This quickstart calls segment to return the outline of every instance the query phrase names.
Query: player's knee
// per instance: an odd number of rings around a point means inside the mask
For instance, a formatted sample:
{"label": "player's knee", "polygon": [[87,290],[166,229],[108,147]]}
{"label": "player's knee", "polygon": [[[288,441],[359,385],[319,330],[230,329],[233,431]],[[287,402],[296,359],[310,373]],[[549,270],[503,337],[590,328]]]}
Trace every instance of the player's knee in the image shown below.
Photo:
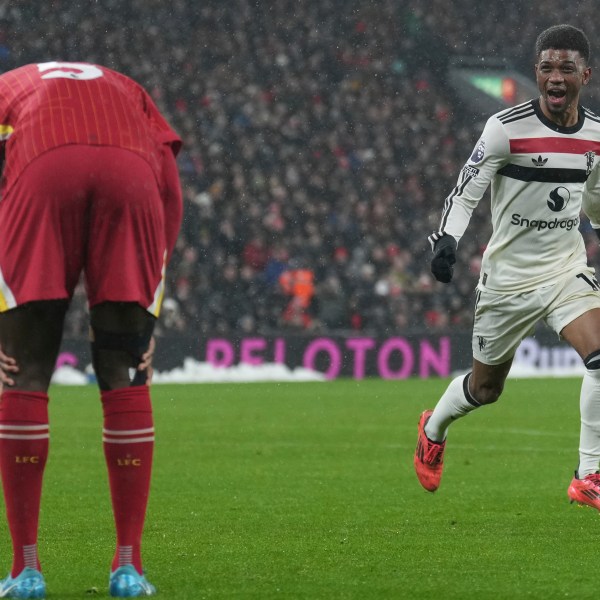
{"label": "player's knee", "polygon": [[13,388],[23,391],[40,392],[46,392],[49,387],[54,369],[54,365],[49,363],[29,364],[20,363],[19,368],[19,372],[11,375],[14,382]]}
{"label": "player's knee", "polygon": [[50,383],[61,342],[64,318],[68,307],[67,300],[45,300],[25,303],[13,309],[0,313],[0,344],[5,353],[15,359],[19,368],[18,372],[9,374],[14,383],[14,389],[26,391],[46,391]]}
{"label": "player's knee", "polygon": [[[146,385],[147,379],[147,372],[138,370],[137,367],[149,346],[153,331],[155,319],[145,311],[136,306],[131,309],[132,318],[128,322],[128,327],[124,327],[122,319],[123,313],[119,314],[112,328],[110,320],[103,318],[111,311],[106,311],[99,317],[97,312],[92,315],[92,360],[99,387],[104,391],[130,386]],[[124,306],[122,310],[126,313],[129,307]]]}
{"label": "player's knee", "polygon": [[105,331],[93,327],[93,339],[91,345],[93,366],[100,389],[104,391],[130,386],[145,385],[147,380],[147,373],[137,369],[144,353],[148,348],[152,331],[135,334],[120,334]]}

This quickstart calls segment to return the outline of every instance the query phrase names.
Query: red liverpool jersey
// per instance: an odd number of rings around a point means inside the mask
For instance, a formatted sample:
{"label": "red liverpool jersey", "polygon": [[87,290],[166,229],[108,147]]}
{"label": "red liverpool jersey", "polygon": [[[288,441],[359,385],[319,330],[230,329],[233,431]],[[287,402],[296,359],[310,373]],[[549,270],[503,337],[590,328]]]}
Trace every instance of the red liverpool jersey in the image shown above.
{"label": "red liverpool jersey", "polygon": [[0,75],[0,140],[5,146],[5,170],[3,176],[3,190],[7,191],[30,162],[49,149],[71,144],[114,146],[135,152],[146,159],[156,174],[157,180],[161,182],[161,144],[169,144],[176,156],[182,142],[162,116],[149,95],[140,85],[126,76],[102,66],[85,63],[49,62],[24,66]]}

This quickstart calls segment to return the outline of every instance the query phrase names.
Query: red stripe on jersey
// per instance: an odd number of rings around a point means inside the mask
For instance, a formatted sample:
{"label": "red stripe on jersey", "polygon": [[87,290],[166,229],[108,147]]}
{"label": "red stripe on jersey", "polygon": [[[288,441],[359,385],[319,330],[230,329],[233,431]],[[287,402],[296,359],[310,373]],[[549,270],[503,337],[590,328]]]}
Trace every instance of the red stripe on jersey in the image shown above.
{"label": "red stripe on jersey", "polygon": [[544,137],[540,138],[532,138],[510,139],[510,152],[513,154],[520,154],[533,153],[537,154],[552,153],[577,154],[584,154],[589,151],[600,153],[600,142],[598,141],[573,138],[557,137]]}

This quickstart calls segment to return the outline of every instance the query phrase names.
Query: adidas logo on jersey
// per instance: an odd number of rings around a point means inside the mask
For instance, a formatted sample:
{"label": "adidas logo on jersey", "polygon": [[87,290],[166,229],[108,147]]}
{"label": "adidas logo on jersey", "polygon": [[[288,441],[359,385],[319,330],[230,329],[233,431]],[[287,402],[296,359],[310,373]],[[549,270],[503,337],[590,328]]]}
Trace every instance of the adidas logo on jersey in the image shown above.
{"label": "adidas logo on jersey", "polygon": [[538,167],[544,167],[548,160],[548,158],[543,158],[540,154],[537,159],[533,158],[531,159],[535,166]]}

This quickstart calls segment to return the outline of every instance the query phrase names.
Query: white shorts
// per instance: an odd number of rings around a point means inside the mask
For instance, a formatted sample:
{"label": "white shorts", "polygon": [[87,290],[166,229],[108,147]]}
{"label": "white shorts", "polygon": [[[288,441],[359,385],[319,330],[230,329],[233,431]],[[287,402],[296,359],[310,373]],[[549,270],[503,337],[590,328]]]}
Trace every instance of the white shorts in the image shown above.
{"label": "white shorts", "polygon": [[583,314],[595,308],[600,308],[600,285],[596,279],[593,268],[585,268],[567,275],[556,283],[530,292],[511,294],[499,294],[483,289],[477,291],[472,341],[473,357],[480,362],[489,365],[498,365],[510,360],[523,339],[534,332],[537,322],[542,320],[559,335],[564,327]]}

